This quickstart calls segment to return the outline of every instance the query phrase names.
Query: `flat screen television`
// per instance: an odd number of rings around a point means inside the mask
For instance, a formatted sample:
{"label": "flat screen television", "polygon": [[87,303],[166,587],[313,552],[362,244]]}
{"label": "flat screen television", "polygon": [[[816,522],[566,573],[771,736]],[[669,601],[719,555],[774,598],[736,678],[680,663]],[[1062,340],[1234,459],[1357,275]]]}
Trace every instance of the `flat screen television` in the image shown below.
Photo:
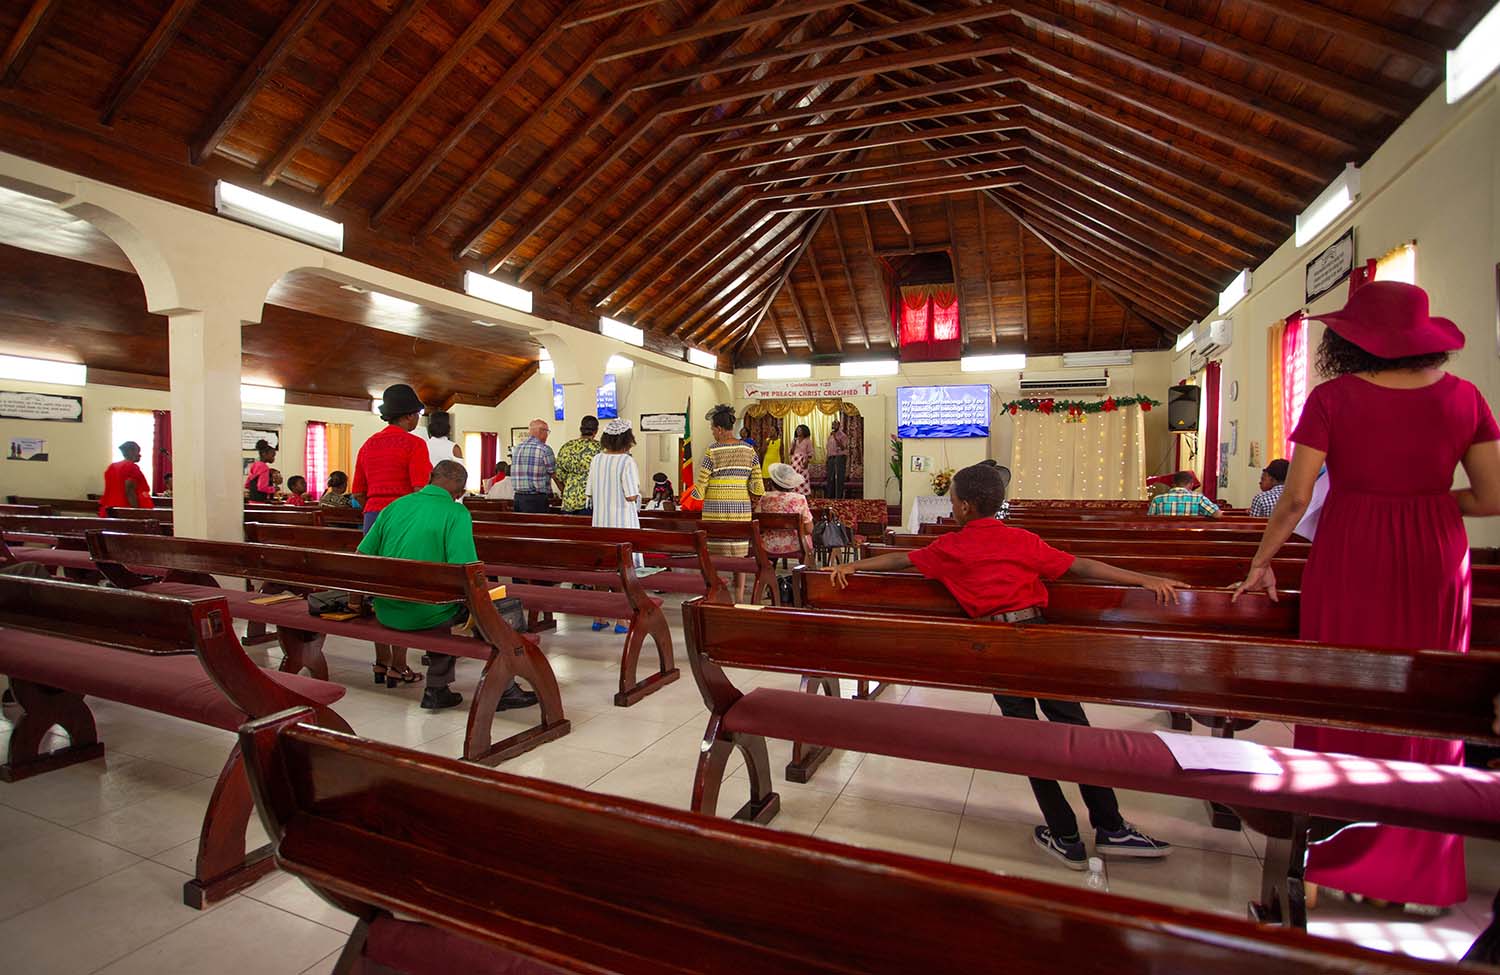
{"label": "flat screen television", "polygon": [[899,387],[897,393],[897,435],[904,439],[979,438],[990,436],[991,387],[987,385]]}

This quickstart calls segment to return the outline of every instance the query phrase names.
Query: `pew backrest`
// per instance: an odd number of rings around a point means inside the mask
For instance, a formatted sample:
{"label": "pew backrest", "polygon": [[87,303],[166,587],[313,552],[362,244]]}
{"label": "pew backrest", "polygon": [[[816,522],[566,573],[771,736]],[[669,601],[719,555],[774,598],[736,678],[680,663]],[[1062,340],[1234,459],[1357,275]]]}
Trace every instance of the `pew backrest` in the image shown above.
{"label": "pew backrest", "polygon": [[14,495],[8,495],[6,500],[9,504],[36,507],[44,507],[59,513],[85,513],[97,516],[99,509],[98,500],[78,499],[74,498],[66,499],[45,498]]}
{"label": "pew backrest", "polygon": [[166,529],[159,520],[150,518],[106,518],[78,516],[12,514],[0,514],[0,532],[7,536],[26,536],[64,538],[82,538],[88,531],[105,530],[130,533],[163,534]]}
{"label": "pew backrest", "polygon": [[[750,972],[893,975],[919,971],[942,975],[992,970],[998,958],[1019,975],[1065,970],[1095,975],[1115,971],[1168,971],[1185,975],[1248,975],[1274,969],[1282,975],[1438,972],[1434,964],[1292,932],[1252,927],[1248,922],[749,826],[500,772],[311,727],[306,712],[293,711],[244,725],[239,737],[255,797],[282,868],[368,919],[389,911],[490,946],[502,955],[530,957],[564,971],[609,971],[625,975]],[[372,835],[402,838],[376,859],[367,855]]]}

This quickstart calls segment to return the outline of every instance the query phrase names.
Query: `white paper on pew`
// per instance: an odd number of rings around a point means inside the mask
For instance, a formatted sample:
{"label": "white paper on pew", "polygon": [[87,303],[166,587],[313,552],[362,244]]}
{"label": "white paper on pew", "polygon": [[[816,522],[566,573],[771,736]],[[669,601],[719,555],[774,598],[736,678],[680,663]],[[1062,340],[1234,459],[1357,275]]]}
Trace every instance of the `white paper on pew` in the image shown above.
{"label": "white paper on pew", "polygon": [[1230,739],[1160,731],[1154,732],[1167,747],[1181,769],[1280,775],[1284,771],[1266,748],[1254,742],[1238,739]]}

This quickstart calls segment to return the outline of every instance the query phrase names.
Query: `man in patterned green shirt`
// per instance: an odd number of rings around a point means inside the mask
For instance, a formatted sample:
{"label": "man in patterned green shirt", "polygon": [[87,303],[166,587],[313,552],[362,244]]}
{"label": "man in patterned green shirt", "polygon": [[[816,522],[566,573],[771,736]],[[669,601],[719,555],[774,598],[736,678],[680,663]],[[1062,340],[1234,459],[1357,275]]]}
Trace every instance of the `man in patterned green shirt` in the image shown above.
{"label": "man in patterned green shirt", "polygon": [[1173,487],[1166,493],[1158,496],[1152,500],[1147,512],[1149,516],[1165,516],[1218,518],[1222,514],[1216,504],[1192,489],[1198,478],[1190,471],[1181,471],[1173,476]]}
{"label": "man in patterned green shirt", "polygon": [[588,478],[591,461],[602,449],[597,439],[599,420],[593,416],[585,416],[580,423],[580,436],[563,445],[557,452],[555,477],[563,487],[561,505],[563,514],[592,514],[587,493]]}

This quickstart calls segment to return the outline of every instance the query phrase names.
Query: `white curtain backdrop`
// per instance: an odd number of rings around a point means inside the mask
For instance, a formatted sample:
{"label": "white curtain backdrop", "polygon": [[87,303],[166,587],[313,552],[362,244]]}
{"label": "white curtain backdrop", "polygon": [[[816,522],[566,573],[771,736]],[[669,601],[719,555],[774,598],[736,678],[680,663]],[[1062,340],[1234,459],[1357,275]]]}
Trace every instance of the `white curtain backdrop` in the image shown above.
{"label": "white curtain backdrop", "polygon": [[1011,458],[1012,481],[1009,496],[1034,499],[1141,499],[1145,498],[1144,416],[1139,408],[1129,407],[1107,413],[1084,414],[1081,422],[1068,422],[1065,413],[1021,412],[1010,418],[1014,425]]}

